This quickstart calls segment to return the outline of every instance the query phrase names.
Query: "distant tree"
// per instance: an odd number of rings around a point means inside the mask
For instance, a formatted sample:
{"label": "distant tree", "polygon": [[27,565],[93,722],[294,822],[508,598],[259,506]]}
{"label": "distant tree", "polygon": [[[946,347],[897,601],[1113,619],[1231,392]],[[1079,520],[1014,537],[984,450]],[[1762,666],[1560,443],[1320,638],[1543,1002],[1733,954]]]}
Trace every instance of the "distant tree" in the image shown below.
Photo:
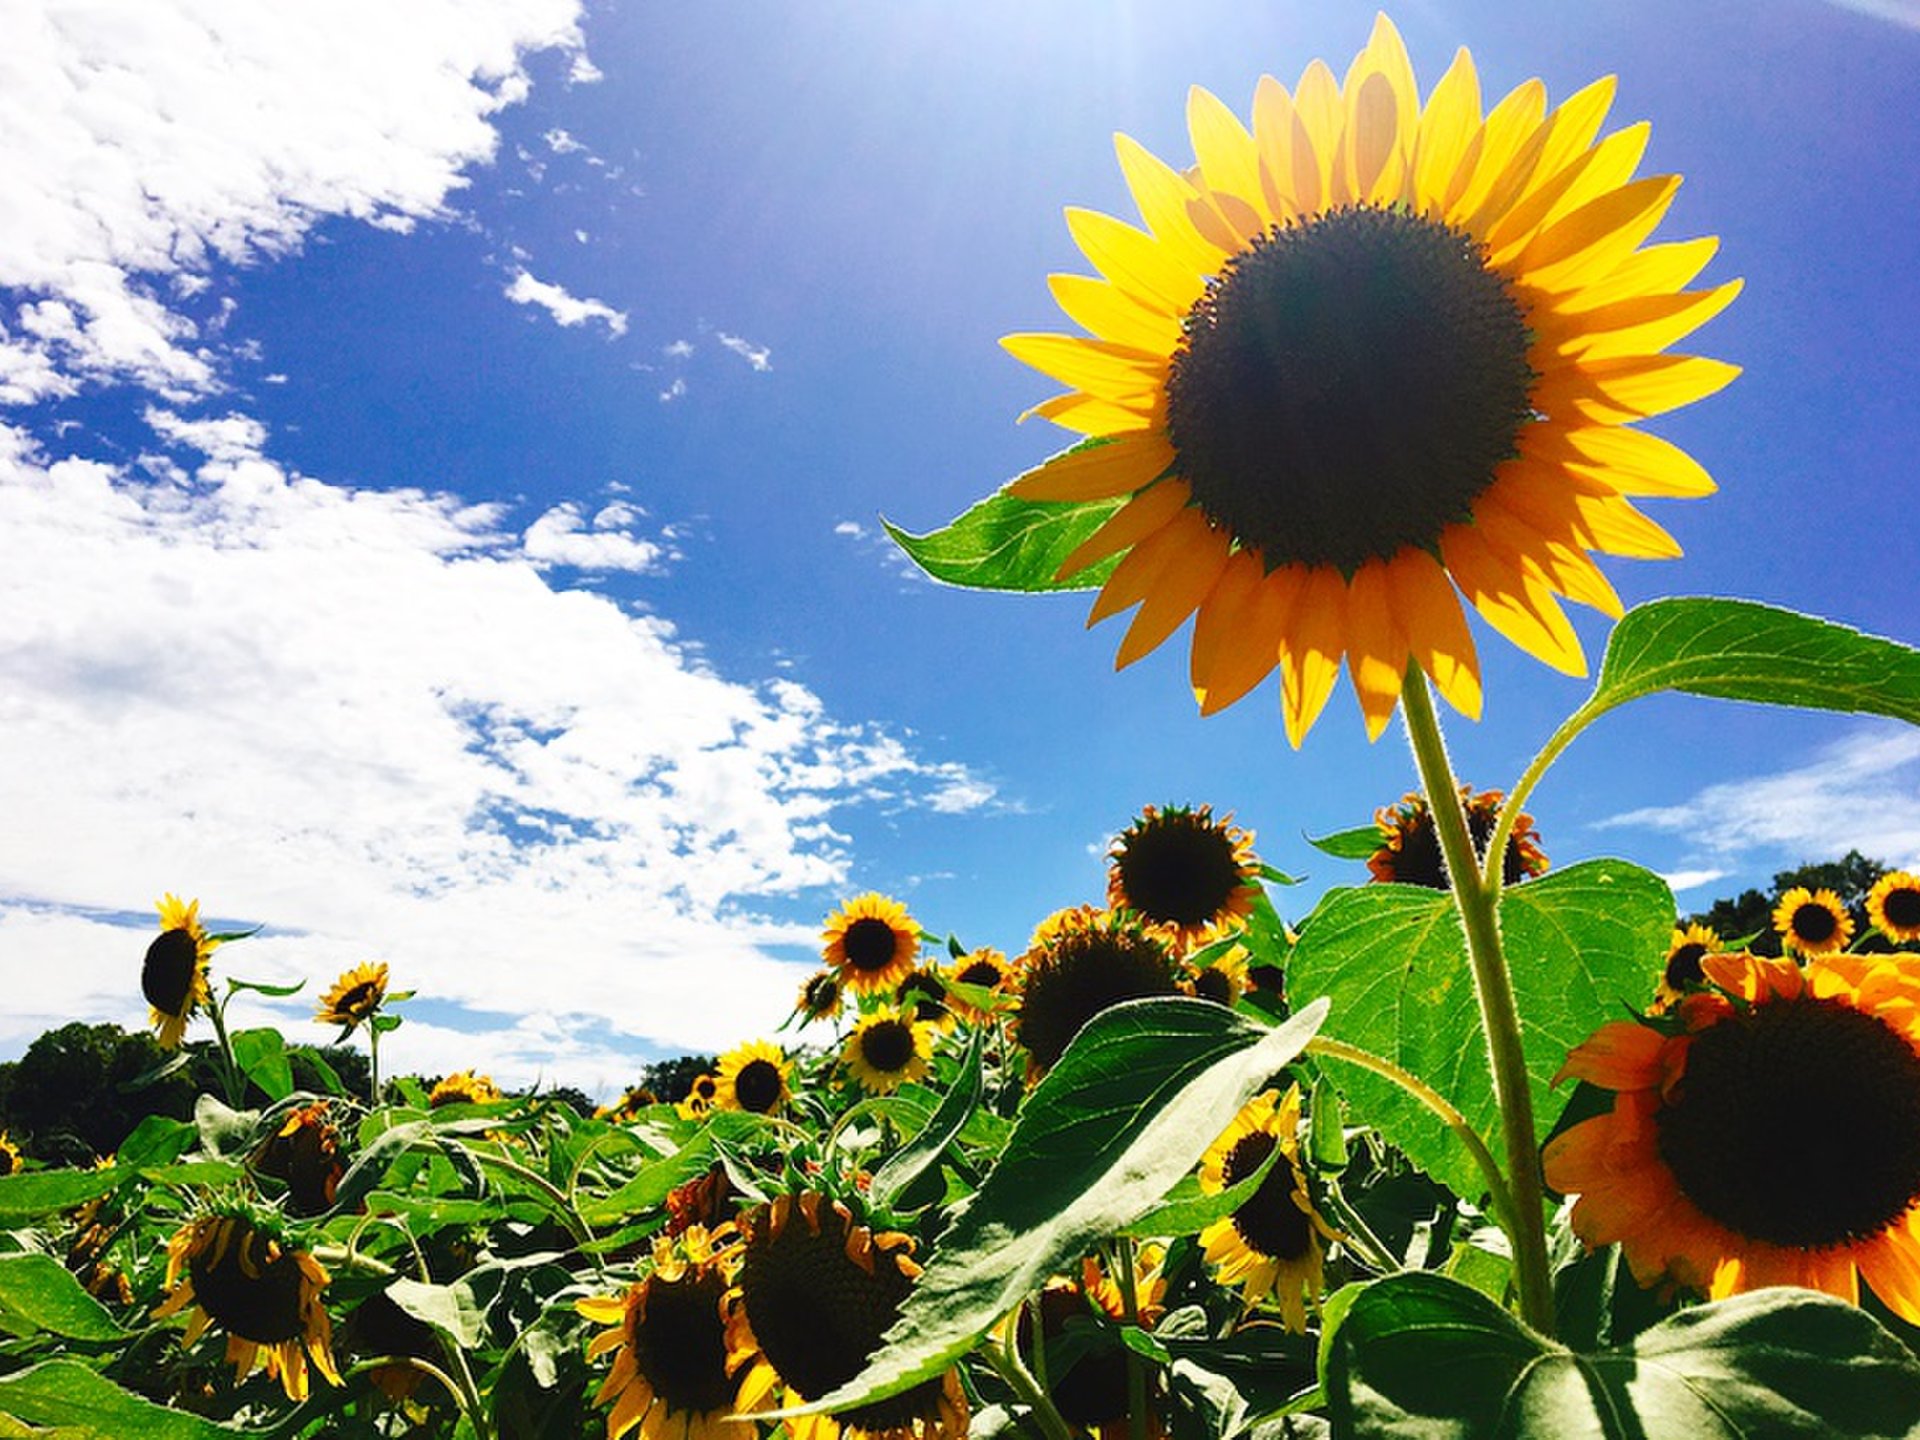
{"label": "distant tree", "polygon": [[552,1102],[563,1103],[571,1107],[581,1118],[591,1118],[597,1107],[592,1098],[580,1089],[570,1086],[557,1086],[542,1089],[537,1092],[538,1098]]}
{"label": "distant tree", "polygon": [[329,1094],[330,1089],[314,1062],[315,1055],[332,1070],[349,1096],[364,1103],[371,1102],[371,1077],[368,1059],[363,1051],[349,1046],[329,1044],[315,1047],[295,1046],[288,1051],[295,1087],[318,1094]]}
{"label": "distant tree", "polygon": [[0,1124],[26,1143],[27,1152],[49,1162],[82,1163],[113,1152],[140,1121],[153,1114],[190,1119],[198,1088],[186,1066],[159,1080],[134,1088],[133,1082],[161,1067],[168,1055],[144,1032],[129,1033],[112,1024],[91,1025],[75,1022],[41,1035],[11,1068]]}
{"label": "distant tree", "polygon": [[[1755,953],[1777,957],[1783,951],[1773,924],[1773,913],[1783,895],[1796,887],[1833,890],[1853,920],[1855,936],[1864,934],[1868,926],[1864,898],[1889,867],[1852,849],[1838,861],[1808,864],[1775,874],[1768,892],[1750,888],[1735,897],[1716,900],[1707,910],[1687,917],[1688,922],[1703,924],[1728,941],[1754,936],[1749,948]],[[1878,935],[1869,938],[1861,948],[1881,952],[1889,948]]]}
{"label": "distant tree", "polygon": [[651,1062],[643,1067],[640,1085],[653,1093],[660,1102],[676,1104],[685,1099],[696,1078],[713,1070],[716,1057],[690,1054],[669,1059]]}

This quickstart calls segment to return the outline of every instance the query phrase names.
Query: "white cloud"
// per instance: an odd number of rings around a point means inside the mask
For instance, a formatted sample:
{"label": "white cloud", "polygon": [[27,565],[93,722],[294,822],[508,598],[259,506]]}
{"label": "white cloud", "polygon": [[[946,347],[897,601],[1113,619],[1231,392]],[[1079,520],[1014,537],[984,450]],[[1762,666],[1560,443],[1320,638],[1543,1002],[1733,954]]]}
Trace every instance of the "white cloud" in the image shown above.
{"label": "white cloud", "polygon": [[192,299],[213,260],[240,263],[290,252],[324,216],[344,215],[396,230],[441,213],[469,166],[491,159],[497,142],[490,117],[526,95],[523,54],[553,47],[579,52],[578,0],[417,0],[401,8],[370,0],[296,0],[256,7],[215,0],[153,0],[116,4],[51,0],[8,9],[0,72],[0,285],[25,304],[0,340],[0,400],[15,404],[69,392],[74,380],[131,379],[176,402],[219,387],[221,359],[194,320],[161,299],[160,282],[179,300]]}
{"label": "white cloud", "polygon": [[1725,878],[1729,872],[1715,868],[1673,871],[1660,877],[1667,883],[1670,890],[1677,894],[1699,888]]}
{"label": "white cloud", "polygon": [[833,528],[833,534],[859,539],[867,537],[869,533],[868,529],[859,522],[848,520],[837,522]]}
{"label": "white cloud", "polygon": [[716,337],[721,345],[746,360],[752,369],[758,372],[771,370],[771,353],[769,348],[756,345],[741,337],[718,332]]}
{"label": "white cloud", "polygon": [[671,403],[685,396],[688,389],[685,379],[677,377],[664,389],[659,392],[658,398],[661,403]]}
{"label": "white cloud", "polygon": [[1819,751],[1808,764],[1775,773],[1709,786],[1679,805],[1639,809],[1598,821],[1598,828],[1643,828],[1685,836],[1688,862],[1731,872],[1735,859],[1766,856],[1789,865],[1838,858],[1852,848],[1891,865],[1910,867],[1920,862],[1920,730],[1865,727]]}
{"label": "white cloud", "polygon": [[544,132],[543,138],[551,151],[557,154],[566,154],[584,151],[587,147],[563,128],[553,127]]}
{"label": "white cloud", "polygon": [[559,285],[539,281],[526,271],[518,271],[504,292],[507,298],[517,304],[532,304],[546,309],[562,327],[577,326],[591,320],[603,321],[612,337],[625,335],[628,325],[628,315],[597,299],[575,297]]}
{"label": "white cloud", "polygon": [[522,552],[540,565],[563,565],[584,570],[646,572],[658,571],[668,554],[660,544],[631,535],[625,527],[636,517],[630,506],[607,505],[593,517],[590,529],[580,506],[570,502],[551,507],[529,527],[522,538]]}
{"label": "white cloud", "polygon": [[694,347],[692,343],[684,339],[678,339],[662,347],[662,354],[668,358],[683,359],[689,357],[694,353]]}
{"label": "white cloud", "polygon": [[[814,945],[814,926],[776,922],[755,909],[848,880],[843,809],[862,802],[964,808],[975,791],[959,766],[927,763],[887,733],[832,719],[816,695],[787,679],[749,686],[718,676],[659,619],[629,614],[604,596],[553,589],[493,508],[416,490],[356,490],[289,473],[248,446],[260,432],[242,415],[199,421],[156,409],[151,423],[172,444],[205,454],[187,485],[86,459],[47,460],[17,428],[0,427],[0,749],[9,755],[9,813],[32,821],[0,827],[0,897],[5,897],[10,1015],[0,1039],[74,1017],[138,1020],[135,976],[145,922],[115,923],[167,890],[199,896],[210,916],[271,928],[231,954],[241,974],[307,975],[315,986],[366,957],[388,959],[399,983],[498,1022],[463,1050],[475,1064],[541,1063],[582,1079],[625,1041],[716,1049],[778,1022],[798,973],[768,947]],[[546,1050],[523,1016],[597,1016],[611,1029],[592,1055]],[[585,523],[581,538],[617,533],[639,513],[618,501]]]}
{"label": "white cloud", "polygon": [[1911,29],[1920,30],[1920,0],[1831,0],[1839,7],[1896,24]]}

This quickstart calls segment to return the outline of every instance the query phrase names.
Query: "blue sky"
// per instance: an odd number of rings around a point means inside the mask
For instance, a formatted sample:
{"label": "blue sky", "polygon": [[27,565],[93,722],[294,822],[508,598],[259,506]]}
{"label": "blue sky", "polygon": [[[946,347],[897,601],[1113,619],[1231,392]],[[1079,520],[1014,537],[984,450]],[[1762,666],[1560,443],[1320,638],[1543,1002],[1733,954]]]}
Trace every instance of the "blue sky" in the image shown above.
{"label": "blue sky", "polygon": [[[279,7],[171,0],[99,8],[40,0],[0,64],[0,722],[11,822],[0,830],[0,932],[14,989],[0,1054],[69,1017],[139,1022],[136,969],[158,893],[196,894],[219,920],[268,928],[220,958],[235,974],[311,981],[378,957],[423,993],[394,1059],[427,1072],[473,1064],[612,1090],[648,1055],[726,1046],[777,1024],[835,902],[869,888],[900,896],[927,927],[1012,950],[1046,911],[1099,897],[1103,845],[1142,803],[1210,803],[1257,831],[1264,859],[1309,878],[1285,910],[1353,875],[1300,838],[1359,823],[1413,783],[1397,730],[1369,747],[1345,684],[1299,754],[1285,747],[1274,685],[1204,722],[1186,690],[1183,641],[1114,676],[1119,626],[1085,634],[1086,597],[1000,597],[942,589],[909,574],[876,525],[936,526],[1067,438],[1017,414],[1052,388],[997,348],[1006,332],[1063,328],[1044,276],[1079,269],[1060,207],[1128,212],[1111,133],[1185,164],[1184,93],[1202,83],[1243,115],[1263,70],[1290,82],[1315,55],[1343,69],[1372,24],[1370,4],[579,5],[559,0]],[[1621,76],[1611,123],[1653,122],[1645,172],[1687,177],[1660,238],[1721,237],[1708,280],[1745,276],[1745,295],[1690,343],[1746,369],[1729,391],[1653,425],[1709,466],[1720,495],[1648,507],[1687,549],[1685,560],[1606,567],[1628,603],[1674,592],[1746,595],[1920,643],[1910,572],[1917,545],[1913,236],[1919,223],[1920,5],[1767,3],[1558,7],[1429,2],[1393,11],[1425,86],[1467,45],[1491,97],[1537,73],[1556,101],[1604,72]],[[1893,864],[1920,861],[1920,736],[1878,724],[1677,699],[1640,702],[1579,742],[1533,807],[1554,860],[1623,853],[1673,877],[1684,907],[1855,845]],[[1449,728],[1462,777],[1502,786],[1584,691],[1479,627],[1487,717]],[[1596,663],[1605,621],[1575,616]],[[304,1037],[304,1000],[273,1013]]]}

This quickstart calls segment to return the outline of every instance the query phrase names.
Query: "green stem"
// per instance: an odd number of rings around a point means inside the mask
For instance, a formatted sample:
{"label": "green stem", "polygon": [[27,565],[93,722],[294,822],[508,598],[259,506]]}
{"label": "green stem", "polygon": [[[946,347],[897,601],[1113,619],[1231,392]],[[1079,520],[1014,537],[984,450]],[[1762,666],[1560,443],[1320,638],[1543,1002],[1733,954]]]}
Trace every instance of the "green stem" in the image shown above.
{"label": "green stem", "polygon": [[224,1010],[235,992],[231,988],[222,1000],[209,1004],[207,1008],[214,1027],[222,1064],[222,1076],[228,1105],[237,1111],[244,1104],[245,1094],[241,1077],[224,1020]]}
{"label": "green stem", "polygon": [[381,1103],[381,1094],[379,1064],[378,1056],[380,1031],[378,1027],[369,1025],[369,1033],[370,1107],[377,1109]]}
{"label": "green stem", "polygon": [[[1129,1344],[1126,1351],[1129,1429],[1130,1440],[1147,1440],[1148,1423],[1147,1402],[1147,1379],[1143,1357]],[[1124,1320],[1130,1327],[1141,1328],[1137,1291],[1135,1246],[1131,1238],[1121,1235],[1115,1243],[1120,1274]]]}
{"label": "green stem", "polygon": [[1337,1177],[1324,1177],[1324,1188],[1321,1196],[1326,1208],[1338,1224],[1342,1243],[1366,1267],[1384,1275],[1394,1273],[1405,1268],[1373,1231],[1346,1196]]}
{"label": "green stem", "polygon": [[[1403,715],[1465,933],[1503,1132],[1512,1198],[1510,1238],[1513,1242],[1523,1318],[1544,1335],[1553,1335],[1553,1305],[1544,1220],[1544,1196],[1530,1088],[1516,1003],[1500,940],[1496,890],[1484,882],[1425,677],[1416,664],[1410,665],[1402,697]],[[1504,813],[1518,813],[1518,800],[1510,798]]]}
{"label": "green stem", "polygon": [[1578,709],[1563,722],[1533,758],[1502,802],[1483,860],[1481,884],[1496,902],[1504,882],[1504,857],[1513,830],[1531,793],[1550,767],[1585,727],[1608,707],[1596,709],[1589,704]]}
{"label": "green stem", "polygon": [[[1020,1400],[1027,1404],[1047,1440],[1073,1440],[1071,1430],[1049,1397],[1020,1358],[1018,1351],[1017,1324],[1011,1326],[1004,1347],[986,1346],[980,1352]],[[1036,1351],[1041,1345],[1039,1315],[1034,1320]]]}
{"label": "green stem", "polygon": [[604,1274],[605,1267],[601,1257],[590,1249],[596,1238],[567,1195],[545,1177],[525,1165],[477,1147],[471,1147],[468,1152],[479,1162],[514,1176],[538,1190],[549,1202],[578,1245],[590,1256],[598,1272]]}

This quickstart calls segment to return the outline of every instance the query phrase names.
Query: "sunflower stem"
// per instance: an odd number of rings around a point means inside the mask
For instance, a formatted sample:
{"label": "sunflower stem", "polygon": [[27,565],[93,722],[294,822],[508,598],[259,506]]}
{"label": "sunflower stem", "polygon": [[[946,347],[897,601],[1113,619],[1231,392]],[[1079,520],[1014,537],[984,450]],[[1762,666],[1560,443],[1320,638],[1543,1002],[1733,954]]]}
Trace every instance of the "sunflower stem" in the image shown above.
{"label": "sunflower stem", "polygon": [[[1542,1334],[1552,1337],[1554,1313],[1544,1219],[1544,1195],[1530,1087],[1515,996],[1501,944],[1497,909],[1498,889],[1483,878],[1424,673],[1410,664],[1402,696],[1403,715],[1464,930],[1502,1125],[1512,1201],[1509,1234],[1513,1243],[1523,1319]],[[1502,820],[1519,813],[1518,797],[1511,797],[1502,812]]]}
{"label": "sunflower stem", "polygon": [[1513,830],[1531,793],[1550,767],[1588,724],[1611,706],[1595,708],[1590,701],[1565,719],[1533,758],[1509,792],[1500,808],[1481,866],[1482,886],[1497,903],[1504,882],[1504,857]]}
{"label": "sunflower stem", "polygon": [[[1148,1421],[1147,1408],[1147,1379],[1143,1357],[1129,1344],[1126,1349],[1129,1431],[1130,1440],[1147,1440]],[[1142,1329],[1136,1284],[1136,1258],[1134,1242],[1130,1237],[1120,1236],[1115,1245],[1122,1289],[1123,1316],[1129,1326]]]}
{"label": "sunflower stem", "polygon": [[1360,1263],[1382,1275],[1395,1273],[1406,1268],[1372,1230],[1350,1200],[1345,1195],[1337,1176],[1324,1177],[1323,1197],[1328,1211],[1340,1226],[1340,1241]]}
{"label": "sunflower stem", "polygon": [[[1018,1323],[1010,1324],[1005,1346],[985,1346],[981,1352],[1002,1379],[1028,1407],[1047,1440],[1074,1440],[1071,1431],[1049,1396],[1023,1362],[1018,1352]],[[1033,1323],[1036,1353],[1042,1345],[1040,1316],[1036,1312]]]}
{"label": "sunflower stem", "polygon": [[222,1079],[229,1106],[236,1111],[243,1106],[245,1095],[242,1080],[224,1019],[225,1006],[237,992],[230,987],[222,1000],[208,1004],[207,1009],[214,1028],[222,1065]]}

